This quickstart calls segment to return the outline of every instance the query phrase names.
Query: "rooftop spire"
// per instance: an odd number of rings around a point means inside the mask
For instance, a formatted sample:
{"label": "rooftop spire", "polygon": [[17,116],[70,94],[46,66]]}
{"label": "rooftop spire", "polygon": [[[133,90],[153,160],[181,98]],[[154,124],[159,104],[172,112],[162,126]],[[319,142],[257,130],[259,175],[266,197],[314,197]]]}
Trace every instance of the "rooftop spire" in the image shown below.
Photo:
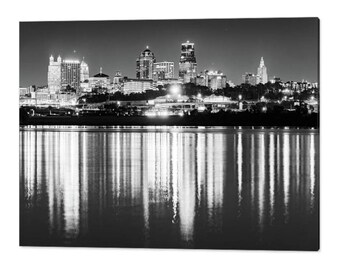
{"label": "rooftop spire", "polygon": [[102,74],[102,67],[100,67],[100,74]]}
{"label": "rooftop spire", "polygon": [[264,65],[264,60],[262,55],[260,62],[260,67],[263,67]]}

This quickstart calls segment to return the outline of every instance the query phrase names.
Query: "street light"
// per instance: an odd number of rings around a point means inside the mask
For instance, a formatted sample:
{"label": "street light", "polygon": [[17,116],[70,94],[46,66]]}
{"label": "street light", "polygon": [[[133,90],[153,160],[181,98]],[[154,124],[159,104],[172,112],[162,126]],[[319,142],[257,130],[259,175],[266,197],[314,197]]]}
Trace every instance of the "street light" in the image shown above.
{"label": "street light", "polygon": [[242,95],[241,94],[238,96],[239,100],[243,99],[242,98]]}

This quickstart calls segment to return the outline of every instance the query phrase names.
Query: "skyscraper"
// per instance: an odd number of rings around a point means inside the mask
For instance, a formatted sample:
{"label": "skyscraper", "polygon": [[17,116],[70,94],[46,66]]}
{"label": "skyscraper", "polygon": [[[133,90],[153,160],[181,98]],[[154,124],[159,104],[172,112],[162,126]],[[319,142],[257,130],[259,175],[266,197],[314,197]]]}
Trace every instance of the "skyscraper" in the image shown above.
{"label": "skyscraper", "polygon": [[48,87],[50,94],[58,94],[61,88],[61,58],[62,57],[58,56],[57,61],[54,61],[54,57],[51,55],[49,59],[48,74]]}
{"label": "skyscraper", "polygon": [[64,89],[68,86],[72,87],[73,88],[78,91],[80,86],[80,64],[79,60],[63,60],[61,67],[61,80],[62,88]]}
{"label": "skyscraper", "polygon": [[154,64],[156,60],[154,55],[150,50],[148,46],[146,48],[140,55],[137,59],[136,62],[136,77],[139,79],[152,79],[153,77],[153,64]]}
{"label": "skyscraper", "polygon": [[88,81],[89,77],[89,68],[87,64],[84,60],[84,57],[80,65],[80,82],[83,82]]}
{"label": "skyscraper", "polygon": [[263,84],[267,83],[268,82],[267,69],[264,63],[263,57],[261,57],[260,64],[257,70],[257,77],[256,84],[262,83]]}
{"label": "skyscraper", "polygon": [[170,62],[164,61],[162,62],[160,62],[154,63],[153,70],[153,80],[156,81],[167,79],[171,79],[174,78],[174,62]]}
{"label": "skyscraper", "polygon": [[179,65],[179,77],[183,82],[184,83],[193,82],[196,76],[197,70],[196,72],[197,66],[196,60],[195,56],[194,43],[190,43],[188,40],[186,43],[182,43],[181,50],[181,55]]}

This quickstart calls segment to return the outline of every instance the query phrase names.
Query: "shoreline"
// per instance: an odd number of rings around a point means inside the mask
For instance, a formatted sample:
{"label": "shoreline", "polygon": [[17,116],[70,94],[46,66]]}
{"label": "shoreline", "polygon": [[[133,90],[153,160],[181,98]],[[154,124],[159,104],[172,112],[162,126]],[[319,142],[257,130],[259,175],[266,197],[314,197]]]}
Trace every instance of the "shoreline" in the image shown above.
{"label": "shoreline", "polygon": [[206,115],[184,116],[153,117],[141,116],[123,116],[103,115],[81,116],[37,116],[25,117],[20,119],[20,126],[35,125],[50,125],[65,126],[69,125],[78,126],[244,126],[255,127],[253,126],[274,127],[279,127],[319,128],[319,114],[313,113],[314,114],[303,115],[294,113],[276,114],[259,114],[239,113],[237,114],[214,114]]}

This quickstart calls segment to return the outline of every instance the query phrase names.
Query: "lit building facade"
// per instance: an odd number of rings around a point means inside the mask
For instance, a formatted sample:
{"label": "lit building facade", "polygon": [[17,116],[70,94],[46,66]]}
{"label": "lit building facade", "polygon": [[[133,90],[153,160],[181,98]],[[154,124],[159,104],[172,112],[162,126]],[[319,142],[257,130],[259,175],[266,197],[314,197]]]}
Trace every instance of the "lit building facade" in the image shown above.
{"label": "lit building facade", "polygon": [[220,71],[211,71],[205,70],[202,74],[202,71],[196,78],[196,84],[201,86],[205,86],[210,88],[212,90],[222,89],[226,87],[227,81],[227,76],[225,75]]}
{"label": "lit building facade", "polygon": [[246,74],[242,75],[242,81],[244,84],[255,85],[256,85],[258,80],[258,76],[254,74],[250,73],[244,73]]}
{"label": "lit building facade", "polygon": [[183,82],[184,83],[194,82],[195,79],[197,75],[197,65],[195,56],[194,43],[187,41],[186,43],[182,43],[181,48],[181,53],[179,65],[179,77]]}
{"label": "lit building facade", "polygon": [[51,94],[55,94],[60,92],[61,88],[61,81],[62,83],[61,73],[62,61],[60,56],[58,56],[57,61],[54,61],[54,58],[52,54],[49,59],[48,74],[48,88]]}
{"label": "lit building facade", "polygon": [[61,67],[61,84],[63,89],[64,89],[68,86],[74,88],[77,92],[80,88],[80,64],[79,60],[63,60]]}
{"label": "lit building facade", "polygon": [[263,57],[261,57],[260,64],[257,70],[257,79],[256,84],[262,83],[263,84],[267,83],[268,81],[267,69],[264,63],[264,61]]}
{"label": "lit building facade", "polygon": [[80,81],[81,83],[85,82],[89,80],[89,68],[88,64],[84,61],[84,57],[80,65]]}
{"label": "lit building facade", "polygon": [[89,78],[89,85],[91,89],[109,89],[110,87],[110,81],[109,76],[103,73],[102,72],[102,68],[100,68],[100,72],[92,77]]}
{"label": "lit building facade", "polygon": [[155,90],[154,83],[153,85],[153,80],[137,79],[130,79],[128,78],[124,80],[123,91],[124,94],[139,93],[145,92],[147,90]]}
{"label": "lit building facade", "polygon": [[154,54],[150,51],[149,47],[147,46],[146,48],[140,55],[137,59],[136,62],[136,75],[137,79],[153,79],[153,66],[156,61]]}
{"label": "lit building facade", "polygon": [[165,61],[161,62],[154,63],[153,68],[153,79],[154,81],[158,81],[166,79],[170,79],[174,78],[174,62],[170,62]]}

